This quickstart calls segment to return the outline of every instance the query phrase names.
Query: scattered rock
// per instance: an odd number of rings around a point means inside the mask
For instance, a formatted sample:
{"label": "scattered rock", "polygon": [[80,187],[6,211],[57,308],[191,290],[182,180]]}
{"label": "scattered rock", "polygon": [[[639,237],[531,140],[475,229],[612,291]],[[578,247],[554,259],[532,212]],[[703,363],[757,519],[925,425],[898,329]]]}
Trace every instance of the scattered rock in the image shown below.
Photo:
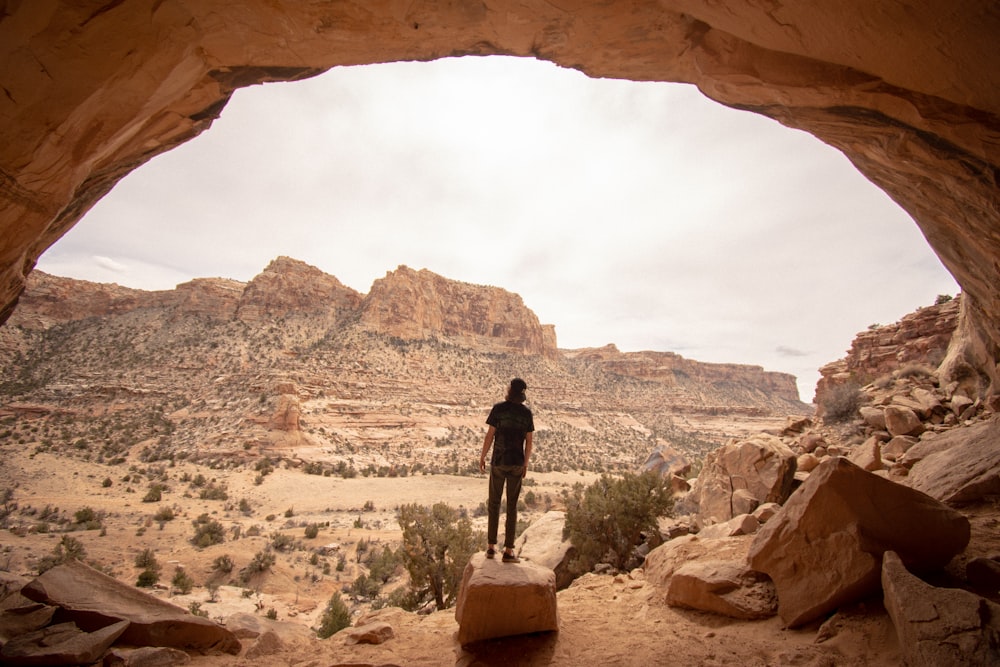
{"label": "scattered rock", "polygon": [[49,624],[56,610],[56,607],[33,603],[24,606],[10,609],[4,609],[0,614],[0,647],[12,638],[42,629]]}
{"label": "scattered rock", "polygon": [[732,561],[745,561],[751,538],[746,536],[718,539],[706,539],[698,535],[687,535],[667,542],[649,552],[643,564],[643,570],[646,581],[656,589],[666,591],[669,587],[670,581],[676,570],[685,564],[699,560]]}
{"label": "scattered rock", "polygon": [[993,559],[978,557],[970,560],[966,565],[966,577],[973,586],[983,589],[994,595],[1000,592],[1000,563]]}
{"label": "scattered rock", "polygon": [[800,626],[846,603],[878,591],[882,554],[889,549],[899,552],[909,566],[921,571],[943,567],[955,555],[964,549],[970,538],[970,525],[965,517],[926,495],[863,470],[842,457],[825,461],[789,499],[781,511],[757,532],[748,555],[750,567],[769,575],[776,585],[779,601],[779,614],[787,626]]}
{"label": "scattered rock", "polygon": [[884,554],[881,576],[885,606],[895,626],[905,663],[911,667],[939,667],[943,665],[1000,665],[1000,606],[965,590],[936,588],[924,582],[909,572],[898,555],[890,550]]}
{"label": "scattered rock", "polygon": [[528,561],[515,564],[503,563],[498,559],[486,559],[485,553],[476,553],[470,560],[464,571],[454,616],[459,624],[458,641],[463,645],[486,639],[531,633],[558,630],[555,575],[552,570]]}
{"label": "scattered rock", "polygon": [[346,641],[350,644],[381,644],[395,637],[395,632],[390,624],[383,622],[375,622],[348,629],[346,633]]}
{"label": "scattered rock", "polygon": [[864,423],[876,430],[886,430],[886,420],[884,412],[881,408],[870,406],[860,406],[859,413]]}
{"label": "scattered rock", "polygon": [[907,407],[895,405],[890,405],[885,407],[884,411],[886,424],[886,428],[892,436],[905,435],[918,435],[924,430],[924,426],[920,418],[915,411]]}
{"label": "scattered rock", "polygon": [[703,529],[699,533],[699,537],[703,539],[711,539],[724,538],[745,535],[750,535],[756,532],[760,524],[756,517],[751,514],[742,514],[726,522],[709,526]]}
{"label": "scattered rock", "polygon": [[777,608],[777,598],[773,584],[767,576],[749,569],[745,562],[731,561],[698,561],[684,564],[676,570],[670,580],[666,600],[669,605],[701,610],[739,619],[751,620],[765,618],[775,615]]}
{"label": "scattered rock", "polygon": [[897,461],[903,458],[909,449],[918,442],[918,439],[912,436],[895,436],[881,447],[881,454],[883,458],[892,461]]}
{"label": "scattered rock", "polygon": [[863,444],[855,449],[848,458],[851,462],[865,470],[872,472],[883,468],[881,457],[881,450],[878,438],[873,436],[866,440]]}
{"label": "scattered rock", "polygon": [[119,648],[111,648],[104,658],[102,667],[174,667],[180,665],[188,665],[191,661],[191,657],[186,653],[176,649],[165,647],[144,647],[133,649]]}
{"label": "scattered rock", "polygon": [[246,652],[245,657],[248,659],[256,659],[273,655],[281,651],[285,647],[277,633],[272,630],[265,630],[254,642]]}
{"label": "scattered rock", "polygon": [[780,504],[774,503],[766,503],[759,506],[752,514],[757,519],[759,524],[763,524],[776,515],[781,508]]}
{"label": "scattered rock", "polygon": [[129,625],[129,621],[120,621],[91,632],[82,632],[73,621],[53,625],[13,638],[0,649],[3,664],[8,667],[47,666],[88,664],[97,660],[104,654],[114,641],[122,635]]}
{"label": "scattered rock", "polygon": [[121,642],[136,646],[163,646],[203,652],[218,651],[235,654],[241,650],[240,642],[232,632],[205,618],[191,615],[181,608],[140,591],[77,561],[70,561],[45,572],[22,589],[22,594],[32,600],[61,607],[69,618],[76,620],[84,627],[99,627],[118,620],[129,620]]}

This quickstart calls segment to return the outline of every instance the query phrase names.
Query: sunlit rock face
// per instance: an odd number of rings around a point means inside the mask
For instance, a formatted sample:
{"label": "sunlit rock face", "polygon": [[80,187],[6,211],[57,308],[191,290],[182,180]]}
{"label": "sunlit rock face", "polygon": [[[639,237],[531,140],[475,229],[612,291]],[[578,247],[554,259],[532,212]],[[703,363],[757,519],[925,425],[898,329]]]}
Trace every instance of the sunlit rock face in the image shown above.
{"label": "sunlit rock face", "polygon": [[1000,161],[1000,10],[992,0],[943,3],[936,0],[846,0],[833,4],[700,0],[657,0],[610,3],[543,3],[497,0],[455,3],[405,2],[274,3],[265,1],[183,0],[57,3],[46,1],[6,4],[0,23],[0,283],[0,321],[9,314],[37,257],[73,224],[128,171],[208,128],[236,88],[266,81],[300,79],[336,66],[473,54],[501,54],[536,57],[602,77],[695,83],[710,97],[728,105],[760,113],[809,132],[841,150],[869,178],[909,212],[966,294],[956,356],[995,377],[1000,328],[1000,209],[997,178]]}

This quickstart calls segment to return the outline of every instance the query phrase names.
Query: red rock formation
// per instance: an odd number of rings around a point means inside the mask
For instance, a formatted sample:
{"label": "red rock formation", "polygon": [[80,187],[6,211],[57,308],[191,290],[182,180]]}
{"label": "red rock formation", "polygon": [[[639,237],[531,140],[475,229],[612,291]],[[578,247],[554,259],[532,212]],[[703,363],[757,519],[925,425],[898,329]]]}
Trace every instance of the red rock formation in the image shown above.
{"label": "red rock formation", "polygon": [[760,113],[809,132],[842,151],[869,178],[909,212],[967,296],[959,343],[970,351],[960,355],[994,380],[1000,349],[1000,210],[997,181],[1000,158],[1000,63],[995,37],[1000,33],[1000,13],[992,0],[968,0],[957,5],[929,0],[850,0],[832,5],[695,0],[634,0],[628,3],[534,4],[497,0],[474,3],[276,3],[248,0],[237,5],[221,0],[106,3],[95,1],[72,3],[19,3],[7,6],[0,20],[0,60],[4,65],[0,120],[0,322],[7,318],[37,257],[69,228],[127,172],[207,129],[236,88],[272,80],[295,80],[336,66],[470,54],[505,54],[543,58],[594,76],[696,83],[709,97],[731,106]]}
{"label": "red rock formation", "polygon": [[242,321],[254,322],[269,318],[281,317],[294,313],[313,313],[321,311],[355,310],[361,302],[362,295],[341,283],[337,278],[303,262],[286,257],[277,257],[245,287],[240,297],[236,317]]}
{"label": "red rock formation", "polygon": [[817,385],[814,402],[818,405],[822,404],[824,397],[834,388],[850,382],[864,385],[907,364],[923,364],[935,368],[942,362],[958,323],[962,296],[945,303],[923,308],[905,316],[897,323],[875,327],[857,334],[845,358],[827,364],[820,369],[821,377]]}
{"label": "red rock formation", "polygon": [[417,271],[401,265],[396,271],[388,272],[385,278],[375,281],[361,308],[361,323],[371,330],[403,339],[415,340],[440,337],[474,348],[484,347],[505,351],[537,355],[556,354],[555,348],[546,347],[546,341],[555,337],[546,334],[536,315],[525,306],[520,296],[499,288],[476,285],[450,280],[426,270]]}

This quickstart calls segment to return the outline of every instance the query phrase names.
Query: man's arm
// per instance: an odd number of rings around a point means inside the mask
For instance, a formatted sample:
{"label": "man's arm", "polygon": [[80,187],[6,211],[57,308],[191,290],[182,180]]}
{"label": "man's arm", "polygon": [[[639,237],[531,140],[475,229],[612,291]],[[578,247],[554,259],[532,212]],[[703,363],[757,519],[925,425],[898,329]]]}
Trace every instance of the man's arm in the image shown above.
{"label": "man's arm", "polygon": [[486,468],[486,455],[493,443],[496,430],[494,426],[490,425],[486,433],[483,444],[479,464],[480,472],[485,472]]}
{"label": "man's arm", "polygon": [[533,432],[527,432],[525,437],[524,454],[524,467],[522,477],[526,476],[529,461],[533,447]]}

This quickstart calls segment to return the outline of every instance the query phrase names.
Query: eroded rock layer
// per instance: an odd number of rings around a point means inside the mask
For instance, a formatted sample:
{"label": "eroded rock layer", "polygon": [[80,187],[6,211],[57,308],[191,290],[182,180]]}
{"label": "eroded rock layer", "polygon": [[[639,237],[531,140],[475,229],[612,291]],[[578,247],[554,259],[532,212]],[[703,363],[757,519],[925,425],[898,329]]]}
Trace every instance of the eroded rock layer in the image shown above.
{"label": "eroded rock layer", "polygon": [[927,0],[847,0],[833,5],[682,0],[571,4],[494,0],[461,3],[395,2],[284,3],[165,0],[157,3],[96,1],[8,3],[0,20],[0,62],[4,63],[0,110],[0,321],[7,318],[37,257],[69,228],[127,172],[207,129],[236,88],[267,81],[300,79],[336,66],[473,54],[503,54],[543,58],[594,76],[693,83],[718,102],[766,115],[811,133],[844,152],[859,169],[911,214],[936,252],[964,289],[965,299],[956,359],[973,364],[995,382],[1000,330],[1000,200],[997,187],[1000,146],[1000,8],[991,0],[969,0],[958,5]]}

